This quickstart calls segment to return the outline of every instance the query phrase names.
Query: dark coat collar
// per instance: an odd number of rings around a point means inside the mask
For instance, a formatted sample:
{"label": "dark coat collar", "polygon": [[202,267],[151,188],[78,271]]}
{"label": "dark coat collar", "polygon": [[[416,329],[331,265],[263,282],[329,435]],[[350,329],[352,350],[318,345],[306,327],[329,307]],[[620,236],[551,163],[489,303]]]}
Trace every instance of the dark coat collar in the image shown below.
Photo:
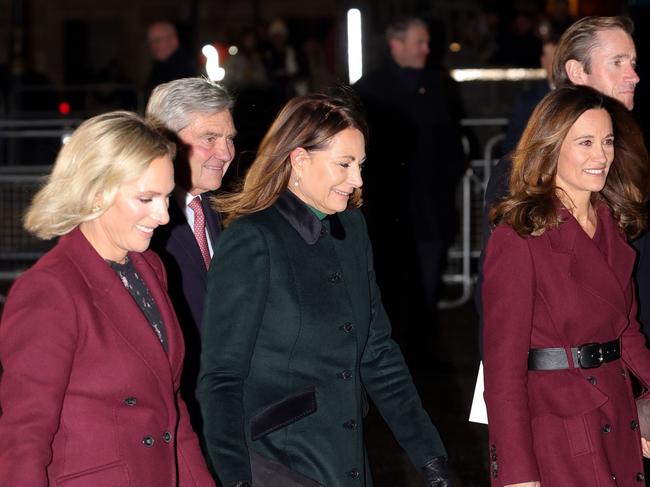
{"label": "dark coat collar", "polygon": [[278,211],[287,221],[309,245],[315,244],[318,240],[327,230],[325,224],[326,219],[321,222],[312,210],[289,190],[285,190],[276,201],[274,206]]}

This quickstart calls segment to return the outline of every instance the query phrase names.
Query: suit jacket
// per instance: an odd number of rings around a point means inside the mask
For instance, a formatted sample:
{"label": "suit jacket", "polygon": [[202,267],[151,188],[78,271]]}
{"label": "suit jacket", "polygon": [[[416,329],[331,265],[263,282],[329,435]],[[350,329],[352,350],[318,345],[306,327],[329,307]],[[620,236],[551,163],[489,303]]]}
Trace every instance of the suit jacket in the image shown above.
{"label": "suit jacket", "polygon": [[[200,364],[201,336],[201,327],[204,302],[207,285],[207,270],[199,247],[193,232],[188,223],[183,209],[179,207],[177,199],[171,198],[169,208],[170,220],[168,224],[157,229],[151,243],[151,247],[161,258],[167,271],[169,286],[168,290],[184,335],[186,351],[181,393],[188,406],[195,429],[200,432],[200,413],[195,393]],[[213,210],[209,203],[210,193],[204,193],[201,199],[204,212],[207,230],[214,249],[221,232],[221,220],[219,214]]]}
{"label": "suit jacket", "polygon": [[[610,485],[614,474],[618,486],[638,485],[637,475],[643,472],[638,420],[629,377],[630,371],[646,385],[650,383],[650,355],[636,319],[636,306],[631,276],[635,256],[606,206],[598,208],[598,226],[593,239],[589,238],[574,218],[566,210],[561,210],[565,222],[537,237],[522,238],[507,226],[497,227],[489,240],[485,257],[483,286],[485,398],[488,410],[492,483],[495,487],[538,479],[543,487]],[[619,338],[623,358],[592,369],[573,368],[565,370],[529,371],[527,365],[529,348],[568,348],[594,342],[607,342]]]}
{"label": "suit jacket", "polygon": [[15,282],[8,297],[0,327],[0,355],[3,371],[0,393],[0,475],[3,485],[27,487],[64,486],[133,487],[213,486],[185,407],[178,394],[184,350],[182,336],[165,288],[165,273],[161,261],[151,252],[128,254],[135,268],[146,284],[161,313],[168,339],[167,355],[146,318],[117,275],[96,252],[78,229],[60,238],[56,246]]}
{"label": "suit jacket", "polygon": [[288,190],[268,209],[236,219],[223,233],[214,255],[219,264],[210,269],[203,338],[202,365],[199,389],[207,448],[221,481],[225,484],[251,479],[249,448],[328,487],[349,485],[372,486],[363,443],[364,388],[369,394],[397,438],[418,468],[430,458],[444,454],[443,443],[423,408],[398,346],[390,339],[391,328],[375,282],[372,254],[363,218],[359,210],[349,210],[321,221]]}

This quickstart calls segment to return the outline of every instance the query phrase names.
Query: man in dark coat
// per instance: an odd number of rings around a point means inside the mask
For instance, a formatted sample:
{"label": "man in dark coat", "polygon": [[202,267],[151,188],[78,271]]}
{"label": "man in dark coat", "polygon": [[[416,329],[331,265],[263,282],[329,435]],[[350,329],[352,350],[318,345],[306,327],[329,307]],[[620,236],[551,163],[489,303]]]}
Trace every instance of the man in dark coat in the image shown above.
{"label": "man in dark coat", "polygon": [[231,114],[233,100],[222,86],[202,78],[185,78],[160,85],[153,91],[146,110],[147,117],[170,132],[178,146],[175,164],[176,188],[170,198],[170,224],[158,228],[150,245],[161,257],[168,273],[169,292],[185,336],[186,355],[181,392],[187,404],[195,431],[201,432],[200,413],[195,393],[199,369],[201,325],[207,282],[207,271],[221,228],[220,215],[211,208],[209,200],[213,192],[220,188],[223,177],[235,154],[233,140],[236,133]]}
{"label": "man in dark coat", "polygon": [[382,67],[362,77],[354,86],[365,105],[371,132],[368,149],[368,161],[364,175],[369,231],[375,250],[378,280],[388,312],[397,330],[397,338],[408,327],[407,345],[411,345],[413,358],[428,360],[424,346],[434,318],[438,297],[438,285],[444,265],[446,252],[456,229],[455,188],[464,170],[463,155],[458,123],[452,116],[447,102],[450,98],[448,77],[441,71],[425,68],[429,51],[429,35],[427,23],[417,18],[408,18],[394,22],[386,32],[390,57]]}
{"label": "man in dark coat", "polygon": [[147,93],[150,93],[157,85],[177,79],[196,76],[198,74],[196,65],[188,54],[181,49],[177,31],[175,27],[172,23],[165,21],[156,21],[149,26],[147,33],[147,41],[154,61],[147,81]]}

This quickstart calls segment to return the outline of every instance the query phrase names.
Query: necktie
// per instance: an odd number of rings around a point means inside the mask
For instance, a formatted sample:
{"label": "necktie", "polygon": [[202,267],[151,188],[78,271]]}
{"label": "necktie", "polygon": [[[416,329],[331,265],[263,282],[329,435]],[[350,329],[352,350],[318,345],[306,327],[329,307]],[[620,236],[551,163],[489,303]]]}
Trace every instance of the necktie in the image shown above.
{"label": "necktie", "polygon": [[200,249],[206,268],[209,267],[210,261],[211,260],[205,229],[205,217],[202,206],[200,197],[196,197],[189,203],[188,207],[194,211],[194,234]]}

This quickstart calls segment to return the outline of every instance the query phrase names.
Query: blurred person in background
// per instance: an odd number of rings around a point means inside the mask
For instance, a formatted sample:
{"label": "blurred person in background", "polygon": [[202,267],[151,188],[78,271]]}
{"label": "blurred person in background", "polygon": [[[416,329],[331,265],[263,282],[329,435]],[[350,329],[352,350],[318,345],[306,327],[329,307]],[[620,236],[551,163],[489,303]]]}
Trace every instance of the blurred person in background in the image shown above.
{"label": "blurred person in background", "polygon": [[195,77],[176,80],[160,85],[152,92],[145,114],[155,125],[164,129],[172,140],[176,142],[178,149],[174,162],[176,183],[169,205],[169,224],[154,232],[151,247],[160,255],[169,277],[169,292],[183,331],[187,351],[181,391],[190,411],[193,426],[197,432],[201,431],[201,416],[195,393],[199,367],[201,343],[201,327],[208,272],[215,246],[221,234],[221,216],[210,207],[210,197],[222,186],[223,178],[235,155],[234,140],[236,133],[231,113],[234,101],[225,88],[204,78]]}
{"label": "blurred person in background", "polygon": [[128,112],[112,112],[84,121],[61,150],[45,186],[37,193],[25,217],[25,229],[42,239],[60,237],[56,246],[16,280],[10,291],[0,325],[0,359],[3,371],[0,392],[0,477],[4,486],[53,486],[214,487],[179,391],[184,350],[181,331],[166,290],[166,273],[158,256],[147,250],[155,228],[168,222],[168,200],[173,187],[173,144],[136,115]]}
{"label": "blurred person in background", "polygon": [[436,320],[440,283],[448,249],[455,234],[458,222],[455,197],[457,185],[465,169],[459,126],[450,102],[454,97],[450,90],[446,74],[441,70],[428,69],[427,62],[430,53],[428,25],[418,17],[396,19],[385,31],[390,55],[382,67],[363,76],[354,86],[367,110],[370,133],[368,156],[372,163],[365,172],[366,186],[368,227],[375,250],[378,280],[388,313],[395,325],[397,339],[406,345],[406,353],[411,365],[430,367],[432,360],[427,348]]}
{"label": "blurred person in background", "polygon": [[228,225],[218,243],[209,276],[205,309],[199,397],[205,421],[204,432],[209,454],[224,487],[262,486],[267,487],[373,485],[364,444],[363,418],[371,398],[402,447],[422,473],[427,487],[449,487],[446,454],[440,436],[423,408],[398,346],[391,338],[391,329],[375,280],[372,251],[361,212],[361,168],[365,160],[366,127],[355,102],[346,92],[332,95],[308,95],[288,101],[268,131],[238,193],[218,196],[216,203]]}
{"label": "blurred person in background", "polygon": [[153,59],[153,63],[146,84],[147,94],[157,86],[163,83],[182,78],[197,76],[198,73],[196,63],[186,52],[181,49],[177,29],[171,22],[165,21],[155,21],[149,27],[147,31],[147,42]]}

